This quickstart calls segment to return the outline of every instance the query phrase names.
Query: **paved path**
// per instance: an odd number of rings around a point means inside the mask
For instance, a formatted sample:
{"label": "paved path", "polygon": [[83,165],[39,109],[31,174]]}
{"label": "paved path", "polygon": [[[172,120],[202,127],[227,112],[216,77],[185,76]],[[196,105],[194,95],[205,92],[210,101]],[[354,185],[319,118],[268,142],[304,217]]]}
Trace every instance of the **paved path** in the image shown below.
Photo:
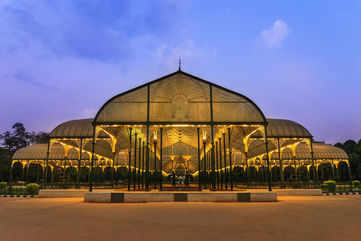
{"label": "paved path", "polygon": [[276,240],[280,241],[317,240],[337,241],[344,240],[361,240],[361,195],[349,196],[291,197],[279,197],[280,201],[276,203],[160,203],[138,204],[104,204],[84,203],[80,198],[58,199],[40,199],[0,198],[0,241],[73,241],[94,241],[122,240],[129,241],[136,240],[179,241],[244,240],[250,241],[265,240],[269,241]]}

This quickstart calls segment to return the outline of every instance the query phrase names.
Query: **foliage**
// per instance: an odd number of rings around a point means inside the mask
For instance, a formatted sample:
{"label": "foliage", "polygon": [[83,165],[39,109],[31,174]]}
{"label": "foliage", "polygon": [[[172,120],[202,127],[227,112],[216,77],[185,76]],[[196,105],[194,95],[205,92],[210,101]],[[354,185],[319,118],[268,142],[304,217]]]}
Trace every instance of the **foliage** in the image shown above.
{"label": "foliage", "polygon": [[355,188],[360,188],[361,184],[361,182],[358,180],[353,180],[352,182],[352,186]]}
{"label": "foliage", "polygon": [[35,183],[30,183],[26,185],[26,193],[30,195],[38,195],[39,191],[39,185]]}
{"label": "foliage", "polygon": [[16,196],[25,195],[27,194],[26,189],[22,187],[15,187],[11,189],[12,190],[8,192],[10,193],[8,194]]}
{"label": "foliage", "polygon": [[347,141],[343,143],[338,143],[334,145],[344,150],[348,155],[350,159],[350,164],[352,177],[355,179],[361,180],[361,139],[357,142],[353,140],[347,140]]}
{"label": "foliage", "polygon": [[5,194],[7,190],[7,182],[0,182],[0,194]]}
{"label": "foliage", "polygon": [[12,155],[19,149],[34,143],[47,143],[49,139],[49,134],[42,132],[27,132],[23,124],[21,123],[15,123],[10,131],[5,131],[4,133],[0,133],[0,180],[9,180],[9,169]]}
{"label": "foliage", "polygon": [[10,158],[8,150],[4,149],[5,148],[0,147],[0,181],[2,180],[6,181],[8,180],[9,172],[9,167],[10,163],[9,162]]}
{"label": "foliage", "polygon": [[332,180],[327,180],[329,181],[324,181],[324,183],[323,184],[327,186],[327,191],[330,193],[335,193],[336,191],[336,181]]}

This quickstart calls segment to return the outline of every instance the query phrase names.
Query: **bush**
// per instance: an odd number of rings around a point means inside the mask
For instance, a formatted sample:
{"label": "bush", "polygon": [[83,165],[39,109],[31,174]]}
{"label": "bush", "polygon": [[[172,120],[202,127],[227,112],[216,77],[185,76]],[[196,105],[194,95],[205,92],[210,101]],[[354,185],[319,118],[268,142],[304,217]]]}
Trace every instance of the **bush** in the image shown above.
{"label": "bush", "polygon": [[359,189],[361,185],[360,181],[358,180],[353,180],[352,183],[352,187],[355,188]]}
{"label": "bush", "polygon": [[7,182],[0,182],[0,194],[6,194],[7,188]]}
{"label": "bush", "polygon": [[26,193],[29,195],[38,195],[39,191],[39,185],[35,183],[30,183],[26,185]]}
{"label": "bush", "polygon": [[332,180],[327,180],[329,181],[325,181],[323,184],[327,185],[327,191],[330,193],[335,193],[336,191],[336,181]]}

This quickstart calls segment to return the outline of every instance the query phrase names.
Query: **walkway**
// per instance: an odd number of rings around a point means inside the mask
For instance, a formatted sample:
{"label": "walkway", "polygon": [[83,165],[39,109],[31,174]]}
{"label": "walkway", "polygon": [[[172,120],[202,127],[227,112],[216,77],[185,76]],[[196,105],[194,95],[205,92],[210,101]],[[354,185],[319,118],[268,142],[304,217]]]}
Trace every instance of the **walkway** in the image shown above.
{"label": "walkway", "polygon": [[356,195],[348,196],[289,197],[279,197],[280,201],[275,203],[159,203],[137,204],[100,204],[84,203],[81,198],[58,199],[0,198],[0,227],[1,241],[23,241],[34,240],[43,241],[84,240],[88,241],[97,240],[101,241],[116,240],[155,240],[160,241],[183,240],[224,240],[228,241],[237,240],[290,240],[294,241],[303,240],[326,240],[330,241],[349,240],[360,240],[359,231],[361,223],[361,195]]}

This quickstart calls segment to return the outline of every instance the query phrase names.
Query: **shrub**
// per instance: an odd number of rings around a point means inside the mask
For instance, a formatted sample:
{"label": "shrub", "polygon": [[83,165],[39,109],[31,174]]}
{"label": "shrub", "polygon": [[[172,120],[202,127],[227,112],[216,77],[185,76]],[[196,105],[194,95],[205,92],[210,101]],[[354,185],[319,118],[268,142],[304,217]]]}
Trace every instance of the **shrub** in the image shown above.
{"label": "shrub", "polygon": [[26,193],[30,195],[38,195],[39,191],[39,185],[35,183],[30,183],[26,185]]}
{"label": "shrub", "polygon": [[0,182],[0,194],[6,194],[7,188],[7,182]]}
{"label": "shrub", "polygon": [[352,183],[352,187],[355,188],[359,189],[361,185],[360,181],[358,180],[353,180]]}
{"label": "shrub", "polygon": [[323,184],[327,185],[327,191],[330,193],[335,193],[336,191],[336,181],[332,180],[327,180],[329,181],[325,181]]}

